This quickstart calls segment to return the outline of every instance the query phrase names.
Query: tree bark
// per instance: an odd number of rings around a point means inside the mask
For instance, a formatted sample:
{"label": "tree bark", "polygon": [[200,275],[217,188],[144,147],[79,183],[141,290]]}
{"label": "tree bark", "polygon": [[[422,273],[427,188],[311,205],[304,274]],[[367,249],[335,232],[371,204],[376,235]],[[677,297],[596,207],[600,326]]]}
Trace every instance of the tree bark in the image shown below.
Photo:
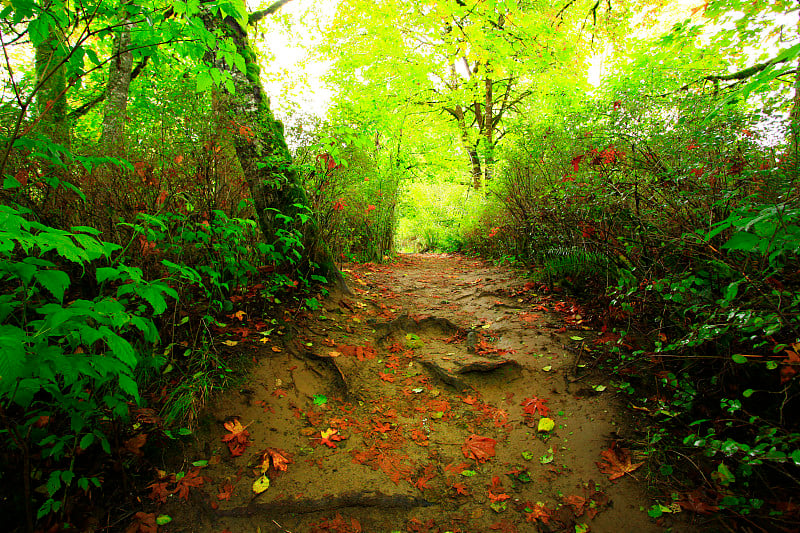
{"label": "tree bark", "polygon": [[35,50],[35,64],[37,79],[36,107],[39,115],[39,130],[53,142],[62,145],[67,150],[70,146],[70,123],[67,118],[67,102],[66,98],[67,82],[64,64],[68,54],[67,48],[62,36],[60,28],[51,26],[48,38],[38,45]]}
{"label": "tree bark", "polygon": [[131,80],[133,65],[133,56],[130,50],[132,24],[123,5],[120,14],[124,21],[114,39],[113,57],[110,64],[106,93],[106,103],[104,111],[101,145],[107,152],[119,152],[124,153],[124,137],[129,88]]}
{"label": "tree bark", "polygon": [[[315,268],[331,281],[348,290],[324,243],[318,239],[319,232],[315,218],[309,217],[304,225],[300,219],[311,214],[309,210],[310,201],[293,164],[292,157],[285,140],[283,124],[275,118],[261,86],[256,58],[249,45],[245,31],[234,18],[206,15],[206,27],[213,33],[220,32],[231,39],[247,64],[246,74],[228,64],[218,55],[206,59],[231,75],[235,90],[234,94],[225,89],[218,94],[218,106],[223,122],[222,126],[227,129],[252,196],[260,229],[266,242],[285,254],[301,268],[303,263]],[[294,248],[289,245],[294,236],[302,239],[301,257],[292,256]]]}

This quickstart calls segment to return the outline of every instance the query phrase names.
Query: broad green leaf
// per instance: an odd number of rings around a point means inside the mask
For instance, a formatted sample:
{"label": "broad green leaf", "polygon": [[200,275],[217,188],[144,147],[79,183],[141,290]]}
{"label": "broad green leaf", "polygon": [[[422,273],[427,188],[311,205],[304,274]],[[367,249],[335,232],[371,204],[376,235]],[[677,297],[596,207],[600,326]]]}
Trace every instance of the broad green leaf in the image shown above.
{"label": "broad green leaf", "polygon": [[35,275],[36,280],[54,296],[59,302],[63,302],[64,293],[70,284],[69,276],[64,272],[57,270],[38,270]]}

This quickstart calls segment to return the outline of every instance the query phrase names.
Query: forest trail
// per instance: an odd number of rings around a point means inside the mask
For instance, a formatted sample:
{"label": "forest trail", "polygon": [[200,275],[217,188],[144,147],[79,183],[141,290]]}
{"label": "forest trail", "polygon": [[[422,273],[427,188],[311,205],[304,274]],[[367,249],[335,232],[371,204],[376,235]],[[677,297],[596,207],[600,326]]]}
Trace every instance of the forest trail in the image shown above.
{"label": "forest trail", "polygon": [[[291,317],[263,340],[246,386],[215,398],[199,434],[200,444],[186,461],[209,460],[209,465],[192,474],[202,479],[185,502],[172,497],[164,508],[174,519],[160,531],[229,532],[429,532],[552,531],[637,532],[664,531],[647,517],[642,458],[628,457],[624,440],[635,422],[621,409],[604,376],[588,373],[580,359],[596,336],[584,326],[581,307],[523,279],[510,269],[455,255],[407,254],[392,264],[347,264],[344,269],[354,295],[330,294],[319,309]],[[263,470],[270,479],[270,488],[255,496],[252,486]],[[233,424],[235,418],[246,428],[246,434]]]}

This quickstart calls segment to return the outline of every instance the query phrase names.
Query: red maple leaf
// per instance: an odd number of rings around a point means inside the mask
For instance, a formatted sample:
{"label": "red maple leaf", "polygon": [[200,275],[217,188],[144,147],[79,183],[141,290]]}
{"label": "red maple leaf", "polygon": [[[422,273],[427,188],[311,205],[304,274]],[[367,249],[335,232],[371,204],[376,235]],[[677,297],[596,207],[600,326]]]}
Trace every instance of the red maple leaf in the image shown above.
{"label": "red maple leaf", "polygon": [[455,490],[458,495],[463,495],[467,496],[471,493],[469,491],[464,484],[465,483],[458,483],[454,483],[450,486]]}
{"label": "red maple leaf", "polygon": [[473,434],[467,437],[462,447],[462,452],[465,457],[474,459],[479,463],[483,463],[495,455],[495,449],[496,441],[491,438]]}
{"label": "red maple leaf", "polygon": [[506,500],[510,498],[510,496],[504,493],[504,489],[500,481],[499,476],[493,476],[491,484],[489,484],[490,489],[488,492],[489,499],[493,502],[498,502]]}
{"label": "red maple leaf", "polygon": [[532,504],[528,503],[524,509],[526,520],[526,522],[533,522],[540,521],[547,525],[551,516],[551,510],[540,504]]}
{"label": "red maple leaf", "polygon": [[584,159],[585,155],[579,155],[573,158],[572,158],[571,162],[573,169],[575,172],[579,171],[579,166],[581,161]]}
{"label": "red maple leaf", "polygon": [[168,480],[164,481],[159,481],[152,483],[145,488],[151,489],[151,493],[149,495],[150,499],[159,503],[166,503],[168,496],[173,492],[167,488],[171,481]]}
{"label": "red maple leaf", "polygon": [[217,496],[218,500],[230,500],[230,498],[234,489],[234,485],[229,481],[231,480],[226,480],[220,487]]}
{"label": "red maple leaf", "polygon": [[156,514],[152,513],[136,512],[132,522],[125,531],[125,533],[157,533]]}
{"label": "red maple leaf", "polygon": [[232,456],[241,456],[250,444],[248,440],[249,435],[250,435],[246,428],[248,426],[242,426],[238,419],[235,419],[224,423],[224,427],[230,432],[221,438],[221,440],[226,443]]}
{"label": "red maple leaf", "polygon": [[549,408],[545,405],[547,401],[546,399],[541,399],[535,396],[531,398],[525,398],[520,405],[523,407],[524,414],[532,416],[538,412],[541,416],[548,416],[549,412]]}
{"label": "red maple leaf", "polygon": [[346,437],[339,435],[337,429],[330,429],[320,432],[320,439],[321,443],[331,448],[336,448],[337,446],[334,441],[340,441],[345,439]]}
{"label": "red maple leaf", "polygon": [[389,431],[391,431],[391,424],[387,422],[377,422],[373,427],[373,431],[380,432],[378,433],[384,434]]}
{"label": "red maple leaf", "polygon": [[436,473],[436,468],[431,464],[427,464],[422,475],[414,484],[418,489],[422,490],[426,488],[430,488],[428,482],[434,477]]}
{"label": "red maple leaf", "polygon": [[181,479],[177,481],[177,485],[175,491],[179,497],[185,500],[188,500],[190,489],[199,487],[203,485],[204,481],[208,480],[208,478],[199,475],[200,469],[198,468],[194,468],[186,473]]}
{"label": "red maple leaf", "polygon": [[608,462],[596,462],[596,464],[603,473],[609,474],[609,480],[615,480],[622,477],[626,474],[633,472],[641,466],[643,462],[633,464],[628,450],[621,449],[616,451],[613,445],[609,449],[601,451],[601,456]]}
{"label": "red maple leaf", "polygon": [[466,463],[460,463],[456,464],[454,463],[450,463],[444,467],[446,475],[456,475],[460,474],[463,470],[467,469],[469,465]]}
{"label": "red maple leaf", "polygon": [[392,383],[396,380],[395,379],[394,375],[386,373],[379,371],[378,373],[380,377],[380,379],[386,382]]}
{"label": "red maple leaf", "polygon": [[275,475],[279,472],[284,472],[288,470],[288,465],[294,462],[286,452],[282,450],[274,448],[266,448],[256,456],[254,472],[257,476],[264,473],[270,468]]}
{"label": "red maple leaf", "polygon": [[474,405],[478,400],[477,398],[470,395],[469,395],[461,399],[463,402],[470,405]]}

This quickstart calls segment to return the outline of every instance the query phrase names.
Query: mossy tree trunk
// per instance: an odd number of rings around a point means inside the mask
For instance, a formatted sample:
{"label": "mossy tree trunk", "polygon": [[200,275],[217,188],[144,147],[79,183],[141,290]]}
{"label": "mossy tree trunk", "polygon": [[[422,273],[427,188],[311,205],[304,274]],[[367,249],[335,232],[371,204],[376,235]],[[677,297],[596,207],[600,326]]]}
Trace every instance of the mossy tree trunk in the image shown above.
{"label": "mossy tree trunk", "polygon": [[251,193],[260,229],[267,243],[280,246],[281,236],[287,231],[297,230],[302,234],[303,252],[302,262],[316,267],[321,274],[345,288],[342,278],[324,244],[318,240],[319,232],[314,216],[308,218],[310,203],[285,140],[283,124],[275,118],[270,108],[269,100],[264,93],[259,78],[260,71],[254,54],[248,43],[246,32],[234,17],[207,16],[206,21],[207,29],[214,33],[221,32],[235,43],[237,53],[245,59],[246,73],[227,63],[219,55],[207,58],[218,68],[229,73],[233,82],[234,92],[222,88],[217,96],[217,104],[222,125],[232,143]]}
{"label": "mossy tree trunk", "polygon": [[133,55],[131,51],[131,32],[132,24],[127,13],[126,4],[120,10],[120,16],[123,21],[114,39],[113,55],[110,62],[109,75],[106,90],[106,103],[104,111],[101,144],[108,153],[124,153],[124,130],[128,101],[128,97],[133,67]]}
{"label": "mossy tree trunk", "polygon": [[70,146],[70,123],[67,118],[67,84],[65,62],[68,56],[68,50],[63,38],[62,31],[56,24],[50,27],[48,37],[35,47],[35,65],[37,78],[36,97],[36,106],[39,117],[38,129],[53,142],[61,145],[68,150]]}

